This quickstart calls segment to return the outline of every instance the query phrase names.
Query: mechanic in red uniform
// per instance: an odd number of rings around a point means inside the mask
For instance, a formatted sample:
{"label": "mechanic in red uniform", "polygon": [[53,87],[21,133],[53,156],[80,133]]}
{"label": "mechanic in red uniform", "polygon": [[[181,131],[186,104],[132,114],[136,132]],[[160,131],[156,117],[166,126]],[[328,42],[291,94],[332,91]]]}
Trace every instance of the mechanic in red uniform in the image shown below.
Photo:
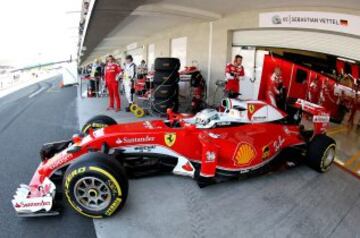
{"label": "mechanic in red uniform", "polygon": [[356,122],[355,121],[355,116],[358,110],[360,110],[360,97],[356,90],[355,92],[356,92],[352,102],[350,114],[348,121],[348,122],[351,128],[352,127],[358,123]]}
{"label": "mechanic in red uniform", "polygon": [[225,70],[226,80],[225,91],[228,95],[229,98],[235,98],[239,95],[240,89],[239,81],[241,77],[245,75],[243,66],[242,65],[242,61],[243,57],[240,55],[236,55],[234,59],[234,62],[232,63],[227,64]]}
{"label": "mechanic in red uniform", "polygon": [[282,73],[280,67],[275,67],[273,74],[269,77],[267,84],[266,92],[266,96],[265,101],[269,104],[274,105],[272,106],[277,107],[277,102],[276,98],[280,96],[281,93],[280,88],[281,88],[283,84]]}
{"label": "mechanic in red uniform", "polygon": [[316,75],[312,82],[310,82],[308,90],[308,100],[312,103],[319,104],[319,103],[321,88],[320,82],[318,76]]}
{"label": "mechanic in red uniform", "polygon": [[331,84],[328,78],[326,78],[323,83],[321,88],[320,97],[320,105],[326,108],[327,109],[331,109],[336,102],[336,100],[334,97],[334,86],[332,85]]}
{"label": "mechanic in red uniform", "polygon": [[107,109],[107,110],[111,110],[114,109],[114,100],[115,98],[116,106],[116,111],[120,111],[120,99],[119,92],[118,87],[119,89],[119,84],[117,79],[118,73],[119,75],[122,71],[121,67],[116,63],[114,57],[110,54],[107,59],[107,63],[105,67],[105,73],[104,71],[105,81],[108,89],[109,97],[109,105]]}

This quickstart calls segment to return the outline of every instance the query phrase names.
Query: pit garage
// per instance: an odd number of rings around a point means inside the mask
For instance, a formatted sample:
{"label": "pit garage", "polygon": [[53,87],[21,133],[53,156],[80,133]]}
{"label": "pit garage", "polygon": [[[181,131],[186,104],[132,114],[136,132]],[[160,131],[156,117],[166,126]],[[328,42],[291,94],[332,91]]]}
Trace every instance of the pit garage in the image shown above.
{"label": "pit garage", "polygon": [[[78,64],[81,79],[77,101],[77,109],[80,134],[68,141],[50,145],[42,150],[43,159],[57,155],[58,161],[36,171],[51,173],[59,166],[74,160],[84,151],[96,152],[59,175],[66,177],[64,182],[66,198],[77,213],[93,218],[96,235],[102,237],[358,237],[360,233],[360,146],[359,142],[360,96],[360,4],[355,0],[302,2],[294,1],[209,1],[185,1],[165,0],[128,2],[120,0],[93,1],[85,0],[79,35]],[[109,191],[120,195],[102,207],[92,203],[92,198]],[[121,102],[115,109],[109,98],[113,92],[109,85],[115,85],[116,91],[120,92]],[[118,71],[112,82],[106,75],[96,74],[98,67],[108,70]],[[85,193],[76,193],[77,179],[87,188]],[[69,146],[71,156],[54,153]],[[128,67],[136,67],[137,75],[129,78]],[[107,164],[100,166],[103,161],[95,156],[103,153]],[[89,197],[88,206],[81,206],[83,197]],[[90,176],[94,177],[92,187],[86,187]],[[279,156],[282,162],[269,163]],[[114,170],[120,171],[121,175],[111,176]],[[109,162],[112,158],[121,158],[116,162]],[[108,88],[101,88],[105,80]],[[130,98],[126,87],[131,87]],[[133,178],[127,181],[126,176]]]}
{"label": "pit garage", "polygon": [[[344,0],[341,4],[334,1],[319,1],[307,4],[303,3],[270,1],[261,4],[247,1],[241,4],[250,10],[246,11],[236,2],[202,1],[176,3],[172,1],[140,3],[127,13],[121,12],[119,22],[113,30],[101,37],[91,33],[102,22],[101,15],[106,7],[116,9],[120,4],[95,3],[89,21],[92,25],[81,42],[86,49],[80,48],[80,66],[90,63],[96,58],[105,58],[107,54],[114,53],[122,64],[127,54],[132,54],[137,65],[142,59],[147,62],[149,72],[154,71],[156,57],[174,57],[180,60],[179,105],[178,110],[184,113],[195,113],[201,108],[191,107],[190,103],[194,103],[193,89],[190,82],[195,77],[201,77],[203,108],[216,107],[224,96],[225,65],[232,62],[236,55],[241,55],[244,74],[239,80],[241,100],[267,100],[269,81],[277,67],[280,71],[283,83],[284,102],[291,99],[300,98],[322,106],[329,112],[331,122],[327,134],[336,140],[337,150],[334,168],[323,176],[307,170],[304,166],[281,168],[262,177],[254,177],[237,182],[207,187],[198,191],[197,186],[172,177],[158,177],[130,181],[131,190],[127,207],[112,219],[93,222],[99,235],[108,236],[113,229],[126,236],[161,237],[167,236],[220,237],[228,236],[257,237],[269,236],[278,237],[356,237],[359,231],[355,227],[359,204],[359,193],[355,192],[359,185],[359,130],[358,93],[360,61],[359,36],[360,16],[358,3]],[[92,114],[82,110],[80,114],[83,123]],[[311,117],[305,115],[302,123],[309,124]],[[118,9],[107,14],[119,14]],[[133,120],[117,117],[122,121]],[[93,44],[96,39],[99,43]]]}

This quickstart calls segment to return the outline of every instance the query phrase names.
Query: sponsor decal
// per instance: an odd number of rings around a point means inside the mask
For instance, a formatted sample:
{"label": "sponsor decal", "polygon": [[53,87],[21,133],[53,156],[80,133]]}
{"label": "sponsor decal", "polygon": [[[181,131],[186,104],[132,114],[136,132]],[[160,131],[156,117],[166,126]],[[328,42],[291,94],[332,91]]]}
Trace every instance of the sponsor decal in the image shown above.
{"label": "sponsor decal", "polygon": [[[265,106],[265,104],[255,103],[250,103],[247,105],[247,109],[248,119],[251,120],[255,119],[258,120],[263,120],[265,119],[261,116],[258,116],[253,118],[253,115],[260,109]],[[266,120],[266,117],[265,118]]]}
{"label": "sponsor decal", "polygon": [[107,183],[109,187],[113,194],[117,195],[118,193],[117,187],[115,183],[114,183],[111,179],[107,181]]}
{"label": "sponsor decal", "polygon": [[138,146],[140,147],[135,147],[134,150],[140,152],[140,153],[143,152],[150,152],[154,150],[155,148],[155,146]]}
{"label": "sponsor decal", "polygon": [[145,121],[143,124],[145,128],[150,129],[154,129],[154,128],[150,121]]}
{"label": "sponsor decal", "polygon": [[116,138],[118,139],[114,142],[119,145],[120,144],[137,143],[151,142],[155,141],[155,137],[150,136],[147,136],[143,137],[130,137]]}
{"label": "sponsor decal", "polygon": [[51,204],[51,202],[47,202],[42,200],[43,201],[35,202],[19,202],[15,204],[15,207],[18,208],[24,208],[37,207],[50,206]]}
{"label": "sponsor decal", "polygon": [[267,117],[265,116],[254,116],[252,119],[255,121],[262,121],[266,120]]}
{"label": "sponsor decal", "polygon": [[48,160],[52,162],[51,163],[49,167],[53,170],[65,164],[73,158],[73,156],[72,154],[68,154],[66,151],[57,155],[50,160]]}
{"label": "sponsor decal", "polygon": [[214,162],[216,158],[216,156],[215,152],[207,151],[206,154],[206,161],[204,162]]}
{"label": "sponsor decal", "polygon": [[176,140],[176,133],[165,133],[164,137],[164,141],[167,146],[169,147],[173,146]]}
{"label": "sponsor decal", "polygon": [[105,214],[105,215],[109,216],[113,214],[116,210],[117,208],[120,204],[122,200],[122,199],[118,197],[118,198],[115,199],[115,200],[106,211]]}
{"label": "sponsor decal", "polygon": [[317,116],[313,116],[313,122],[316,123],[328,123],[330,120],[330,116],[328,115],[315,115]]}
{"label": "sponsor decal", "polygon": [[285,141],[285,139],[280,136],[278,136],[278,140],[277,138],[273,143],[273,146],[276,152],[280,150],[281,148],[281,147]]}
{"label": "sponsor decal", "polygon": [[70,181],[77,175],[78,175],[85,172],[86,171],[86,167],[82,167],[80,168],[79,168],[75,170],[72,171],[66,178],[65,183],[65,187],[68,188],[69,186]]}
{"label": "sponsor decal", "polygon": [[267,145],[263,147],[262,150],[262,159],[263,161],[267,160],[270,156],[270,149],[269,145]]}
{"label": "sponsor decal", "polygon": [[109,126],[107,124],[99,123],[93,123],[92,122],[91,127],[95,129],[96,128],[103,128]]}
{"label": "sponsor decal", "polygon": [[236,166],[239,166],[249,164],[256,156],[256,152],[255,148],[251,144],[244,142],[240,143],[239,143],[233,160],[234,160]]}

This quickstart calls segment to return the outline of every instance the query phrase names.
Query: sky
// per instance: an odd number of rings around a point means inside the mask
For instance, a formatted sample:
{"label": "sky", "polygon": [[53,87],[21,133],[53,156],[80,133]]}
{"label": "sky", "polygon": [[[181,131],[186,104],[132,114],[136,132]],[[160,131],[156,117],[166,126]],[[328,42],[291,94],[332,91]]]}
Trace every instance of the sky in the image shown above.
{"label": "sky", "polygon": [[0,65],[9,65],[15,67],[20,67],[43,63],[69,59],[71,54],[76,58],[78,35],[78,27],[82,0],[0,0]]}

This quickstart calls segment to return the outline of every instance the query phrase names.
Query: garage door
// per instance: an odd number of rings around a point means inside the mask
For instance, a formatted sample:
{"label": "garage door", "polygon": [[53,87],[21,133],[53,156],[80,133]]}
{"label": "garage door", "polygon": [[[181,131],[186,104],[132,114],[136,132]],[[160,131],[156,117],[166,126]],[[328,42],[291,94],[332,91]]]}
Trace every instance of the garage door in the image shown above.
{"label": "garage door", "polygon": [[342,35],[338,35],[326,33],[297,30],[287,30],[268,29],[264,30],[246,30],[233,32],[233,46],[254,46],[273,47],[280,48],[297,49],[318,52],[324,53],[337,56],[340,56],[360,61],[360,38],[353,37]]}
{"label": "garage door", "polygon": [[183,68],[186,66],[187,48],[187,37],[179,37],[181,38],[177,38],[171,39],[171,44],[170,49],[171,57],[179,58],[181,64],[181,68]]}

